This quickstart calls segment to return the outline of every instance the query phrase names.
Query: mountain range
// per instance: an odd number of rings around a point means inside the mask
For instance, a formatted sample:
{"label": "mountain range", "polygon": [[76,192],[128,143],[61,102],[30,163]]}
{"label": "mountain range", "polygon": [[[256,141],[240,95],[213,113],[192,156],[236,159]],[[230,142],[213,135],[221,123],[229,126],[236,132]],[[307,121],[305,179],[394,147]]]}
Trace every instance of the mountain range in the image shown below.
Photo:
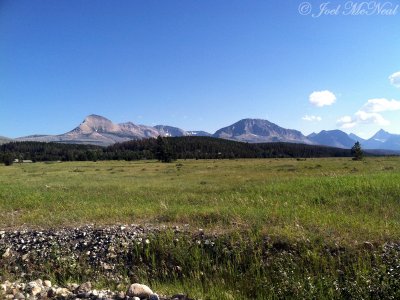
{"label": "mountain range", "polygon": [[0,145],[4,143],[6,143],[10,141],[11,141],[11,139],[1,136],[0,137]]}
{"label": "mountain range", "polygon": [[[389,133],[381,129],[373,136],[369,139],[365,140],[354,134],[348,134],[339,130],[325,130],[305,136],[299,131],[292,129],[286,129],[266,120],[258,119],[243,119],[233,124],[218,130],[213,134],[203,131],[187,131],[176,127],[164,125],[151,126],[143,125],[138,125],[131,122],[117,124],[106,118],[101,116],[92,114],[86,117],[81,124],[72,130],[66,133],[58,135],[34,135],[13,139],[16,141],[33,141],[99,145],[104,146],[110,145],[115,143],[146,138],[154,138],[158,136],[172,137],[181,136],[207,136],[251,143],[282,142],[322,145],[340,148],[351,148],[357,140],[359,141],[364,149],[382,149],[387,150],[400,151],[400,135]],[[11,140],[0,136],[0,144]]]}
{"label": "mountain range", "polygon": [[165,137],[174,136],[188,136],[192,135],[201,136],[211,136],[211,134],[201,131],[186,131],[176,127],[161,125],[154,126],[140,125],[129,122],[117,124],[106,118],[98,115],[93,114],[86,117],[81,124],[72,130],[66,133],[58,135],[33,135],[24,137],[16,138],[15,141],[29,141],[52,142],[66,143],[83,144],[90,144],[102,146],[107,146],[116,143],[147,138],[154,138],[160,135]]}
{"label": "mountain range", "polygon": [[372,149],[376,150],[381,149],[385,150],[400,151],[400,135],[396,134],[392,134],[381,129],[374,135],[370,139],[365,139],[361,138],[354,134],[347,134],[343,131],[337,130],[326,131],[324,130],[317,134],[312,134],[307,137],[316,144],[329,146],[341,148],[351,148],[357,140],[360,143],[363,149]]}

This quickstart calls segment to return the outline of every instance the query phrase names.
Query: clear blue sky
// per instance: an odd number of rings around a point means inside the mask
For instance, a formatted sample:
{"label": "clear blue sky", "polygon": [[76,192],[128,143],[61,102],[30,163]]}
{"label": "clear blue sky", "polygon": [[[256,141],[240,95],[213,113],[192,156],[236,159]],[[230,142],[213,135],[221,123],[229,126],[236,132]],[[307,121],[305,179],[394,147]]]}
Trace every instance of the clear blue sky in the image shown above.
{"label": "clear blue sky", "polygon": [[[33,134],[60,134],[72,129],[91,113],[105,116],[115,122],[129,121],[147,125],[166,124],[189,130],[205,130],[211,132],[244,118],[264,118],[283,127],[297,129],[306,134],[324,129],[340,129],[366,137],[381,128],[393,133],[400,133],[400,89],[399,84],[400,72],[400,8],[389,17],[373,12],[368,15],[345,15],[345,1],[332,1],[330,10],[341,4],[335,15],[317,17],[324,0],[310,1],[313,10],[307,15],[299,14],[299,4],[305,1],[245,0],[158,0],[0,0],[0,135],[15,137]],[[321,91],[330,91],[316,94],[314,103],[310,103],[310,94]],[[392,6],[400,4],[400,0],[391,0]],[[325,101],[327,96],[329,105],[317,106]]]}

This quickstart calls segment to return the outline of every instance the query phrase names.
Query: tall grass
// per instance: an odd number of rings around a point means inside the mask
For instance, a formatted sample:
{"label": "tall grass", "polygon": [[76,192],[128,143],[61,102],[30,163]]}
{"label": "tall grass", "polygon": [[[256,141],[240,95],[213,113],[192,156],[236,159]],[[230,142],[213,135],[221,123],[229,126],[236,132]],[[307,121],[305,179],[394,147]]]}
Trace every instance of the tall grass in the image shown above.
{"label": "tall grass", "polygon": [[350,248],[314,242],[299,242],[294,244],[283,240],[271,239],[254,229],[216,237],[196,236],[166,231],[150,237],[148,243],[134,241],[128,245],[116,247],[117,257],[103,260],[116,268],[106,271],[101,266],[101,262],[92,261],[83,251],[74,255],[69,250],[55,247],[50,258],[43,259],[39,253],[30,255],[35,264],[28,264],[21,260],[7,261],[3,259],[0,276],[10,278],[15,272],[15,267],[27,274],[25,279],[47,278],[58,283],[94,281],[98,287],[105,287],[123,290],[132,282],[146,283],[159,293],[166,295],[185,293],[196,299],[398,299],[400,295],[398,287],[400,283],[400,252],[394,247],[380,246],[373,249],[364,247]]}
{"label": "tall grass", "polygon": [[45,227],[86,224],[143,223],[189,224],[195,227],[212,228],[220,232],[255,226],[261,228],[270,235],[307,239],[320,238],[351,242],[357,241],[398,239],[400,235],[400,158],[369,158],[363,162],[354,162],[347,158],[339,159],[309,159],[305,161],[290,159],[268,160],[237,160],[181,161],[171,164],[163,164],[156,162],[89,162],[17,164],[10,167],[0,166],[0,225],[5,228],[23,225]]}
{"label": "tall grass", "polygon": [[[62,249],[53,249],[54,257],[46,262],[27,265],[20,261],[1,262],[0,273],[3,278],[15,276],[15,266],[33,278],[41,274],[58,282],[95,280],[100,285],[124,286],[133,281],[149,283],[155,290],[165,294],[185,292],[195,298],[212,299],[399,299],[400,263],[398,244],[400,237],[400,159],[395,157],[383,158],[368,158],[360,163],[346,158],[312,159],[303,160],[287,159],[210,160],[200,161],[190,160],[167,164],[150,161],[128,162],[87,162],[18,164],[8,167],[0,166],[0,224],[2,228],[76,226],[91,223],[98,225],[129,223],[179,225],[186,224],[192,234],[177,235],[171,232],[163,232],[150,238],[150,243],[131,243],[112,263],[116,265],[111,276],[82,253],[79,257],[69,255]],[[200,227],[216,237],[202,238],[193,235]],[[366,240],[374,245],[373,249],[363,247]]]}

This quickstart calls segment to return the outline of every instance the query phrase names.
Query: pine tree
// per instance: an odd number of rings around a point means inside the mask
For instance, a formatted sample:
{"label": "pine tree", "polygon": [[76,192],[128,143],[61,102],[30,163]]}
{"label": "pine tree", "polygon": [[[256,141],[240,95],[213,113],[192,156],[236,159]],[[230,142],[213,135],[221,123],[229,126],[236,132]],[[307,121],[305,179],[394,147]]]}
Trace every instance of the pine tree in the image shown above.
{"label": "pine tree", "polygon": [[6,153],[3,158],[3,161],[6,166],[9,166],[13,164],[14,160],[14,159],[11,153]]}
{"label": "pine tree", "polygon": [[354,145],[351,150],[351,154],[353,155],[353,160],[362,160],[364,155],[364,154],[361,147],[360,143],[357,141]]}
{"label": "pine tree", "polygon": [[158,135],[157,140],[156,157],[159,161],[167,163],[171,162],[174,160],[176,160],[176,154],[175,156],[169,144],[166,139]]}

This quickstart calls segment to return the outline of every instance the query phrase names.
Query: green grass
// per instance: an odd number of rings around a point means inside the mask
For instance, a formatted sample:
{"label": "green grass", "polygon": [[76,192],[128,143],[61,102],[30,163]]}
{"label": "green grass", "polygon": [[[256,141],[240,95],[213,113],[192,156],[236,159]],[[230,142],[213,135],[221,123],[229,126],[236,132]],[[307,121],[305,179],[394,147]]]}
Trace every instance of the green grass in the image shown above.
{"label": "green grass", "polygon": [[[207,234],[215,233],[215,245],[200,244],[189,234],[176,235],[168,231],[152,236],[149,245],[133,242],[121,251],[114,263],[117,267],[115,273],[120,280],[116,282],[98,266],[90,264],[84,253],[74,258],[66,247],[53,254],[56,259],[41,261],[40,252],[34,265],[15,260],[0,259],[0,278],[15,277],[16,267],[34,279],[40,276],[60,282],[93,280],[100,286],[124,287],[133,281],[147,283],[155,290],[163,294],[185,292],[197,299],[398,299],[400,279],[400,254],[396,245],[388,248],[386,243],[400,241],[400,157],[368,158],[361,162],[345,158],[313,159],[190,160],[164,164],[153,161],[126,162],[122,161],[18,164],[8,167],[0,166],[0,224],[1,228],[75,226],[90,223],[101,225],[120,223],[162,224],[173,225],[189,224],[191,229],[205,228]],[[364,246],[365,240],[374,244],[373,248]]]}
{"label": "green grass", "polygon": [[88,162],[17,164],[10,167],[0,166],[0,227],[16,227],[22,225],[44,227],[66,226],[93,223],[98,225],[120,223],[189,224],[195,227],[203,227],[221,232],[242,228],[260,227],[267,235],[296,239],[328,239],[335,242],[351,242],[396,240],[400,239],[400,158],[369,158],[362,162],[352,161],[347,158],[330,159],[299,160],[294,159],[179,161],[175,163],[165,164],[152,161],[128,162]]}

